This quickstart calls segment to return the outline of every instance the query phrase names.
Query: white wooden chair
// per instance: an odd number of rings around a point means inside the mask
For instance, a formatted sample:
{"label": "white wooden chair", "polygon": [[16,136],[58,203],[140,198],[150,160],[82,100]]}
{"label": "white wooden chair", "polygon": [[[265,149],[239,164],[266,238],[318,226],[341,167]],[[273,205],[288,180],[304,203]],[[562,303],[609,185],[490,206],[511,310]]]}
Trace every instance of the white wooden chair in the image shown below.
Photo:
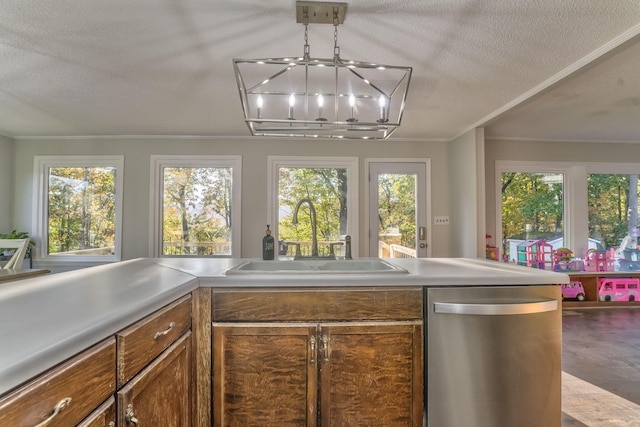
{"label": "white wooden chair", "polygon": [[23,261],[27,252],[28,247],[29,243],[29,239],[0,239],[0,248],[7,249],[16,249],[13,255],[3,267],[5,269],[22,269]]}

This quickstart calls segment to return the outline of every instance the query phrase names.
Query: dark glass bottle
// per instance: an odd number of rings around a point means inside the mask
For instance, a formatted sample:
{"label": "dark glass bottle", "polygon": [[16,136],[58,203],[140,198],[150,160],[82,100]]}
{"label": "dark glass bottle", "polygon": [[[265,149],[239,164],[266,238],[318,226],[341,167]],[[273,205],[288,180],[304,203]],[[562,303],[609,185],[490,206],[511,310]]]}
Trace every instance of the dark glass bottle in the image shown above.
{"label": "dark glass bottle", "polygon": [[269,229],[270,225],[267,225],[266,235],[263,238],[263,260],[274,260],[275,246],[274,242],[274,238],[271,234],[271,230]]}

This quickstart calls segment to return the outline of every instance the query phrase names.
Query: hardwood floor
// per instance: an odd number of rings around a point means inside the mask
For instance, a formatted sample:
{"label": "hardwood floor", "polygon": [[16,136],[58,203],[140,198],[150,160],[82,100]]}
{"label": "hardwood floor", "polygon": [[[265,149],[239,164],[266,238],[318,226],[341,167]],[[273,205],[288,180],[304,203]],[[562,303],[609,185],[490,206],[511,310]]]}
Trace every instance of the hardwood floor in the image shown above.
{"label": "hardwood floor", "polygon": [[601,308],[567,309],[563,310],[563,427],[578,426],[611,426],[640,427],[640,306],[627,308]]}

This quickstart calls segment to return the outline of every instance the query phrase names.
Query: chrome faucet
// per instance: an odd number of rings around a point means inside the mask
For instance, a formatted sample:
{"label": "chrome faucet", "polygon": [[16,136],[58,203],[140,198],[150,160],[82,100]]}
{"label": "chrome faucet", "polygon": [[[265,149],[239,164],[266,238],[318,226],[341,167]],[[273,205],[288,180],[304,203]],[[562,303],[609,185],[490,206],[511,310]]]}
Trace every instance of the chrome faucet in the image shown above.
{"label": "chrome faucet", "polygon": [[312,243],[312,252],[311,257],[318,257],[317,227],[317,220],[316,211],[314,206],[312,202],[309,198],[302,198],[297,204],[294,210],[293,215],[292,221],[293,225],[298,224],[298,211],[301,205],[306,202],[309,205],[311,217]]}

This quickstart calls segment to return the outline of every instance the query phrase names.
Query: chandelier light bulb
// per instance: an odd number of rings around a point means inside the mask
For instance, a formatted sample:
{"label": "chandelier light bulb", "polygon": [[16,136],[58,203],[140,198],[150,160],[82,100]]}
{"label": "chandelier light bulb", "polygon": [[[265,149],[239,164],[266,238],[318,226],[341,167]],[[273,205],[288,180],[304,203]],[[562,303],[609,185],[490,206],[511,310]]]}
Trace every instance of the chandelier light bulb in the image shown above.
{"label": "chandelier light bulb", "polygon": [[355,118],[354,110],[355,104],[355,96],[352,92],[349,96],[350,116],[347,120],[347,122],[354,122],[358,120],[356,119]]}
{"label": "chandelier light bulb", "polygon": [[382,95],[380,95],[378,101],[380,109],[380,117],[379,122],[384,122],[385,120],[385,110],[386,100],[384,96]]}
{"label": "chandelier light bulb", "polygon": [[289,119],[293,119],[294,117],[295,96],[293,93],[292,93],[289,98]]}
{"label": "chandelier light bulb", "polygon": [[317,97],[318,109],[318,120],[325,120],[323,117],[323,113],[324,99],[322,95],[320,93]]}
{"label": "chandelier light bulb", "polygon": [[263,98],[260,94],[257,98],[256,104],[257,106],[257,115],[258,119],[260,119],[262,118],[262,114],[261,110],[264,104]]}

